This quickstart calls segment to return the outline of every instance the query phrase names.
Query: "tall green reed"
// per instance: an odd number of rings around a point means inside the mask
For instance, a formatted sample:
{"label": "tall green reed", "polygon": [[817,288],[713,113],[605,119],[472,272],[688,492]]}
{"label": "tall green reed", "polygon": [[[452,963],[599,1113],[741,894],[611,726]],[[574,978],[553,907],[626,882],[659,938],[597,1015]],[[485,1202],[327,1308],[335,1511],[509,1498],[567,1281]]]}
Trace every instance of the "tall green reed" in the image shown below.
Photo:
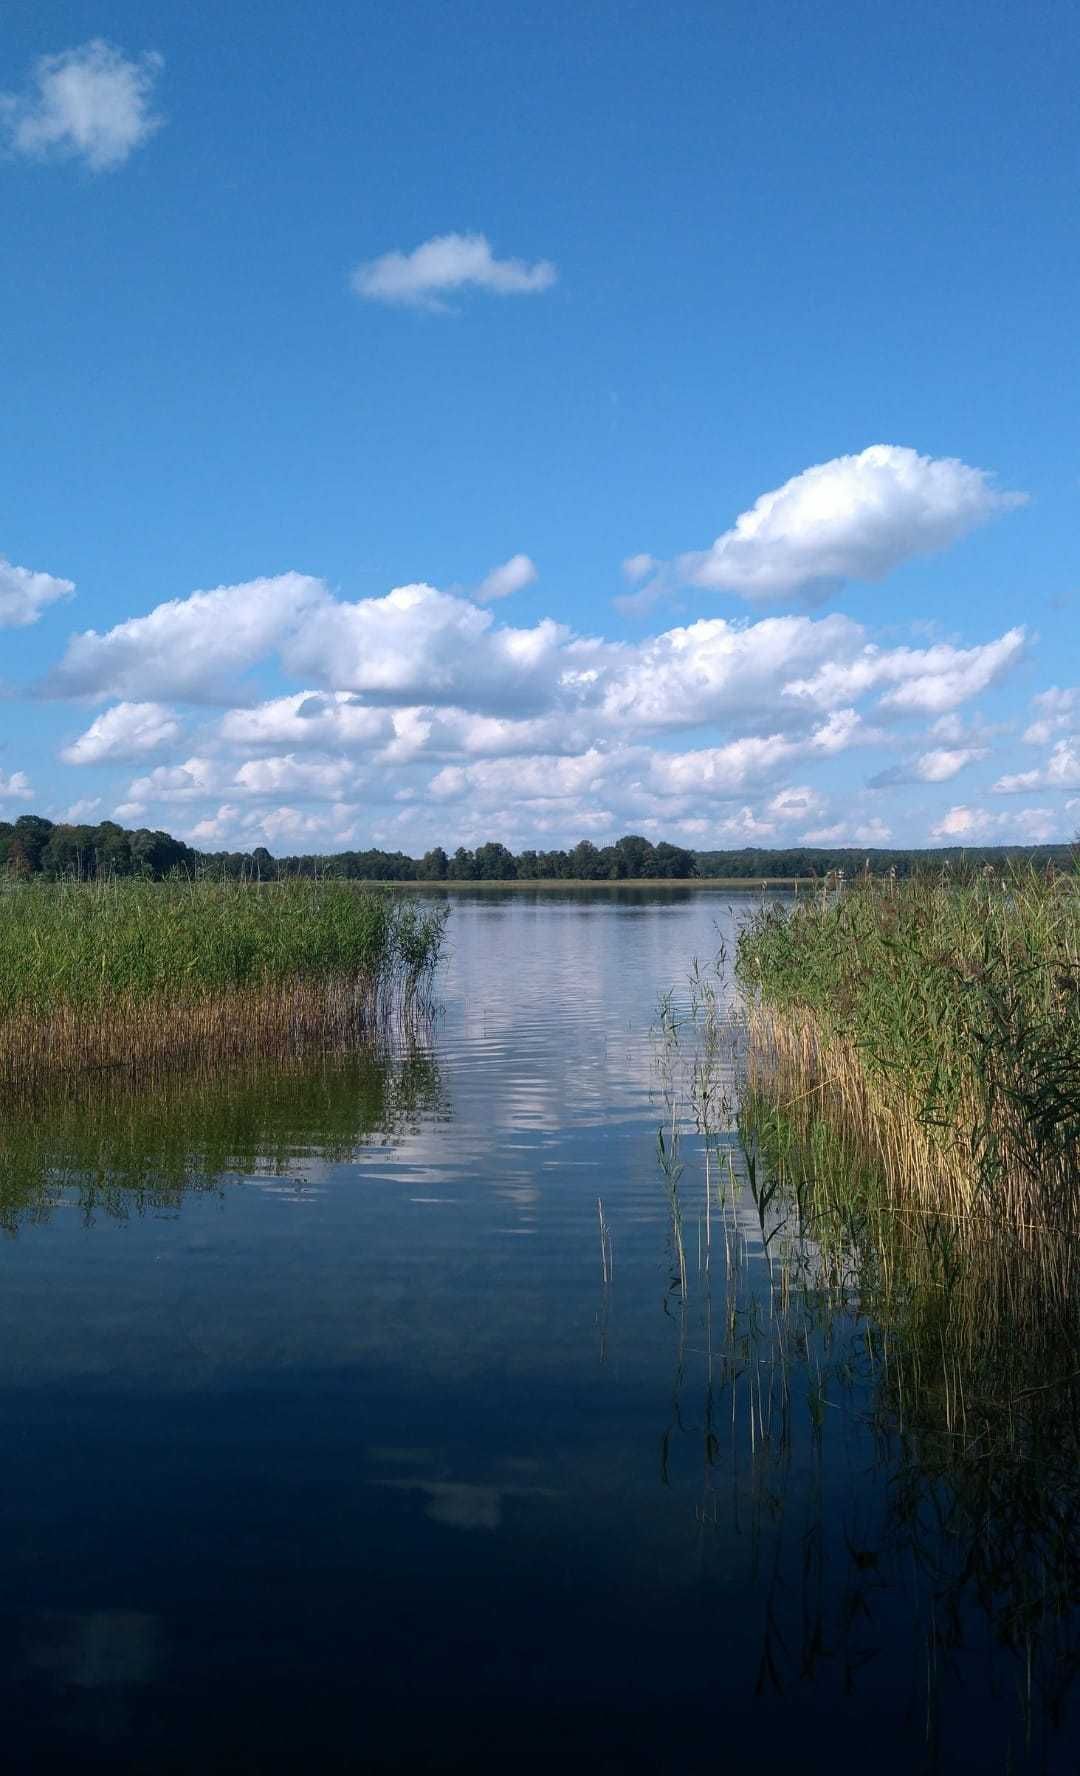
{"label": "tall green reed", "polygon": [[200,879],[155,883],[139,881],[13,885],[0,889],[0,1084],[21,1084],[53,1071],[164,1061],[183,1053],[286,1052],[328,1036],[368,1028],[425,998],[440,951],[446,914],[393,894],[360,890],[346,883],[297,879],[265,885]]}
{"label": "tall green reed", "polygon": [[759,1094],[811,1114],[831,1112],[849,1139],[889,1175],[894,1189],[946,1210],[992,1219],[1005,1232],[1076,1226],[1080,1211],[1080,872],[1052,875],[1017,870],[1003,878],[936,875],[899,884],[866,880],[837,895],[824,894],[788,907],[768,904],[744,926],[737,949],[736,973],[750,1001],[750,1075]]}

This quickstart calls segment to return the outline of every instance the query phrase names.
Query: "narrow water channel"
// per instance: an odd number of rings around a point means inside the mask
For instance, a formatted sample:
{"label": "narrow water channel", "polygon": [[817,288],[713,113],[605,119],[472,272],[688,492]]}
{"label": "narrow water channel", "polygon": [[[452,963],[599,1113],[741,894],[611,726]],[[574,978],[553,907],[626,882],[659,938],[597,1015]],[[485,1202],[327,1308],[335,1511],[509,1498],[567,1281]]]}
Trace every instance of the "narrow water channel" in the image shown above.
{"label": "narrow water channel", "polygon": [[6,1117],[0,1169],[0,1429],[6,1533],[0,1548],[0,1676],[6,1769],[276,1770],[773,1769],[1075,1771],[1080,1742],[1070,1684],[1078,1659],[1076,1494],[1027,1459],[957,1472],[905,1423],[905,1401],[883,1384],[879,1332],[852,1294],[842,1312],[817,1296],[811,1267],[794,1319],[761,1220],[746,1193],[706,1209],[693,1127],[680,1130],[682,1272],[656,1131],[671,1119],[655,1022],[659,995],[730,938],[749,897],[640,891],[455,897],[434,1025],[390,1054],[172,1078],[149,1089],[107,1081]]}

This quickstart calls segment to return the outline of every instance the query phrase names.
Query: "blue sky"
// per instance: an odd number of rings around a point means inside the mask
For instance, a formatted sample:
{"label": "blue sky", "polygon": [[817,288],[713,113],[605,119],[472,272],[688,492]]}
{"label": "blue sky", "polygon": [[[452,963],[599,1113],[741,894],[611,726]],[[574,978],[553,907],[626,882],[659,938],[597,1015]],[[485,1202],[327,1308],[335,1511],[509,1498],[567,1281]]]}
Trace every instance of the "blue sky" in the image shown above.
{"label": "blue sky", "polygon": [[1080,27],[1072,6],[569,4],[65,4],[0,11],[0,203],[9,247],[0,328],[5,405],[0,486],[0,815],[29,810],[162,826],[211,847],[563,843],[635,829],[700,845],[1066,839],[1080,827],[1080,454],[1076,438]]}

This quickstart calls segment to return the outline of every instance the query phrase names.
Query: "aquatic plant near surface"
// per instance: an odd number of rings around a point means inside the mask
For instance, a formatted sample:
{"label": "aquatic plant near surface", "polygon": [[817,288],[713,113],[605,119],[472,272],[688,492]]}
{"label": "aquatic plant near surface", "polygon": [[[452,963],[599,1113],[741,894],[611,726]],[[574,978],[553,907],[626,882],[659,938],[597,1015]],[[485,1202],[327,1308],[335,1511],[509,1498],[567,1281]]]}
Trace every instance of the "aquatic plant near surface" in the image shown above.
{"label": "aquatic plant near surface", "polygon": [[840,896],[816,896],[791,908],[766,906],[742,929],[737,954],[737,975],[749,998],[748,1084],[759,1100],[782,1108],[798,1130],[826,1120],[847,1149],[847,1166],[877,1172],[892,1200],[953,1217],[961,1227],[1029,1240],[1048,1229],[1075,1229],[1080,1218],[1080,872],[1049,876],[1031,871],[960,881],[941,876],[902,883],[859,882]]}
{"label": "aquatic plant near surface", "polygon": [[0,893],[0,1087],[19,1087],[52,1075],[102,1067],[153,1066],[195,1056],[289,1053],[373,1029],[424,996],[440,952],[445,914],[388,893],[365,891],[344,883],[297,880],[266,885],[200,880],[155,883],[136,881],[9,886]]}

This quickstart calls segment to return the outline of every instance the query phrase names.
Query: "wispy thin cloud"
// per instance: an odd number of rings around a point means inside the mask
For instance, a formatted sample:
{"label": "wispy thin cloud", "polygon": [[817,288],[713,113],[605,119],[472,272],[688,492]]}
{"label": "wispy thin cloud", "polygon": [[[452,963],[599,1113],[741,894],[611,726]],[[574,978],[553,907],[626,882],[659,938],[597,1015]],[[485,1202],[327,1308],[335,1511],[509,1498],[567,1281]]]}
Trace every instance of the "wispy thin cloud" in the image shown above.
{"label": "wispy thin cloud", "polygon": [[357,266],[351,277],[352,290],[363,299],[442,312],[448,307],[446,296],[474,288],[499,296],[539,294],[556,282],[557,268],[547,259],[530,263],[516,258],[497,259],[485,234],[450,233],[430,239],[409,252],[393,251]]}
{"label": "wispy thin cloud", "polygon": [[481,582],[474,595],[477,601],[483,603],[500,600],[524,589],[538,579],[538,570],[530,558],[522,553],[517,553],[504,563],[492,569]]}

